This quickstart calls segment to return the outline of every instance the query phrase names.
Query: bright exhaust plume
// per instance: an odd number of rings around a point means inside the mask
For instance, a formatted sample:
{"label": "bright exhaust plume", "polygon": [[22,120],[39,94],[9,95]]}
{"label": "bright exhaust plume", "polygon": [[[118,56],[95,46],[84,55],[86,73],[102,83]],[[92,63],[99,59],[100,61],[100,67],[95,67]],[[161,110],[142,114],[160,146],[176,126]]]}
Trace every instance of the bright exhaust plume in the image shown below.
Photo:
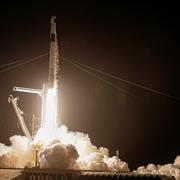
{"label": "bright exhaust plume", "polygon": [[45,105],[44,118],[42,123],[42,127],[49,130],[49,131],[53,131],[56,127],[57,129],[57,92],[56,87],[51,88],[53,89],[49,89],[48,88],[47,93],[45,97]]}

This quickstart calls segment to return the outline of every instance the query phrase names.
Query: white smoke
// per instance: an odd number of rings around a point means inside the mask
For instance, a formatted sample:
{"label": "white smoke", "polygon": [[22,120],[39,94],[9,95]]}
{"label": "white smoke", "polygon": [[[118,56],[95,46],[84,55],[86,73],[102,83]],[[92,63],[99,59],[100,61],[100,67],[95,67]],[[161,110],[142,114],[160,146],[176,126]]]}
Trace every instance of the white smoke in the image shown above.
{"label": "white smoke", "polygon": [[49,144],[43,147],[39,154],[39,158],[41,167],[44,168],[51,168],[68,169],[73,169],[76,163],[76,161],[79,155],[78,155],[77,151],[73,145],[66,145],[62,144],[59,140],[55,140],[51,142],[49,142]]}
{"label": "white smoke", "polygon": [[[14,168],[33,167],[35,164],[35,153],[38,149],[38,158],[41,168],[49,168],[68,169],[83,170],[104,171],[125,172],[129,172],[128,164],[124,162],[117,156],[110,157],[108,148],[100,147],[99,148],[92,144],[90,139],[88,135],[80,132],[73,132],[69,131],[67,127],[64,125],[52,132],[48,131],[47,129],[41,128],[38,131],[33,141],[31,143],[25,136],[14,136],[10,137],[11,146],[7,146],[0,143],[0,167],[7,168]],[[180,180],[180,156],[177,156],[173,163],[162,165],[158,165],[150,164],[146,166],[142,166],[137,169],[134,173],[147,174],[157,174],[169,176],[174,176],[178,180]]]}
{"label": "white smoke", "polygon": [[112,171],[125,172],[129,172],[128,164],[120,160],[117,156],[109,157],[109,149],[102,147],[99,148],[92,144],[90,139],[88,135],[80,132],[75,132],[69,131],[67,127],[63,125],[59,128],[53,131],[49,131],[48,129],[42,128],[39,129],[33,141],[31,143],[26,137],[20,136],[14,136],[10,138],[11,146],[6,146],[0,143],[0,167],[22,167],[26,166],[30,167],[34,166],[35,162],[35,153],[37,149],[39,151],[38,155],[40,167],[45,168],[75,169],[80,170]]}
{"label": "white smoke", "polygon": [[174,167],[175,166],[180,169],[180,155],[178,155],[174,161],[173,165],[174,163]]}
{"label": "white smoke", "polygon": [[142,166],[138,167],[138,168],[135,172],[142,174],[157,174],[169,176],[173,176],[177,179],[175,180],[180,180],[180,154],[179,157],[178,155],[174,161],[174,163],[171,163],[163,165],[157,165],[151,164],[153,163],[146,165],[148,166]]}
{"label": "white smoke", "polygon": [[34,161],[33,154],[33,149],[30,145],[29,141],[26,137],[22,136],[18,136],[16,135],[11,137],[10,138],[11,146],[5,146],[4,144],[0,144],[0,167],[11,168],[23,167],[26,165],[30,165],[32,161],[33,159]]}

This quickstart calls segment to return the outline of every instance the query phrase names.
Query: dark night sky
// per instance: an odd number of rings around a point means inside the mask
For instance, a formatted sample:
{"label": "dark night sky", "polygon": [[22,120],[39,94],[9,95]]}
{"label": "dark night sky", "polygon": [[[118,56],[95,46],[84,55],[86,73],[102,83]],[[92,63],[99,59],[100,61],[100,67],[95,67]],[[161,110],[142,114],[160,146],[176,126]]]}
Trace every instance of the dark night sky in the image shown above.
{"label": "dark night sky", "polygon": [[[1,18],[0,39],[0,65],[17,60],[39,55],[49,51],[49,42],[50,18],[54,13],[57,17],[57,23],[58,39],[61,55],[91,66],[120,77],[164,92],[172,95],[179,100],[179,91],[178,87],[179,79],[179,28],[178,30],[180,15],[177,4],[169,4],[164,2],[159,4],[113,3],[98,3],[94,1],[84,1],[86,2],[66,3],[49,3],[19,4],[11,3],[1,6],[0,14]],[[99,146],[104,146],[110,149],[111,156],[114,154],[116,149],[120,149],[120,158],[128,163],[131,169],[135,168],[140,165],[152,162],[160,164],[173,161],[176,156],[180,153],[179,132],[180,122],[179,113],[180,101],[146,91],[113,79],[107,78],[99,74],[98,75],[110,81],[114,84],[124,89],[124,93],[94,78],[61,60],[61,82],[60,86],[61,114],[61,121],[68,126],[71,130],[84,132],[89,134],[93,143]],[[28,87],[41,88],[43,82],[47,81],[48,69],[48,56],[43,59],[45,60],[37,61],[8,72],[0,73],[0,81],[1,85],[0,92],[0,142],[8,144],[8,138],[15,134],[22,134],[21,130],[17,124],[15,113],[7,100],[9,94],[13,93],[14,96],[19,95],[11,90],[14,85]],[[40,105],[40,98],[33,95],[20,94],[19,106],[27,113],[34,113],[39,117]],[[25,119],[30,121],[30,116]]]}

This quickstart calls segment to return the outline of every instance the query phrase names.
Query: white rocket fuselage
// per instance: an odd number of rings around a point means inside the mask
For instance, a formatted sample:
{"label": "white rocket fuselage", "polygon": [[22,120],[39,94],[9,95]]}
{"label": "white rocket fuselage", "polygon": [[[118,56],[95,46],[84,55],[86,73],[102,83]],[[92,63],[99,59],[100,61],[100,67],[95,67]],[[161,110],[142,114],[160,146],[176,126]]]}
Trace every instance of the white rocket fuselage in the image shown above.
{"label": "white rocket fuselage", "polygon": [[48,86],[49,88],[53,88],[54,86],[56,87],[58,86],[57,82],[58,84],[58,72],[59,66],[58,68],[59,64],[59,55],[57,39],[56,24],[55,19],[57,18],[54,16],[53,15],[51,19],[51,23],[50,40],[50,46],[49,63],[49,69],[48,82]]}

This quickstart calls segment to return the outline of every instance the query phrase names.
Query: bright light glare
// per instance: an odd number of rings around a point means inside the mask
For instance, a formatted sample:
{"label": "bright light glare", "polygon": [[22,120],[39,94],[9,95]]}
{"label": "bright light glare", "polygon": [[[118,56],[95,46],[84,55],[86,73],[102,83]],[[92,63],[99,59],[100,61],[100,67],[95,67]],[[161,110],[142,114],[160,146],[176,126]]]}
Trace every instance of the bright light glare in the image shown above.
{"label": "bright light glare", "polygon": [[51,89],[48,89],[47,94],[45,98],[45,107],[43,123],[43,128],[45,128],[49,130],[50,131],[56,128],[57,128],[57,92],[55,87]]}

